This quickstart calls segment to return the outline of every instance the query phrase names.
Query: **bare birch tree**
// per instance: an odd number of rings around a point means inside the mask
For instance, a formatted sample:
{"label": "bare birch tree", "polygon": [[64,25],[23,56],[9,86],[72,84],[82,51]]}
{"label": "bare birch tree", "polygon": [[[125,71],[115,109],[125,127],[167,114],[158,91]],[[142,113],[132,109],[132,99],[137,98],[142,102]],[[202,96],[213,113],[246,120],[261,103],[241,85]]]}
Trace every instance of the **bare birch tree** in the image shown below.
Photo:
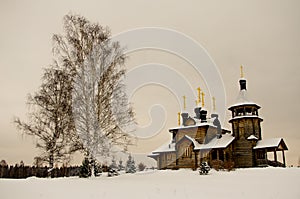
{"label": "bare birch tree", "polygon": [[74,82],[73,95],[73,112],[76,130],[78,133],[86,150],[87,156],[89,156],[89,159],[93,161],[96,156],[106,156],[109,154],[109,150],[111,146],[109,141],[101,128],[98,116],[98,83],[100,79],[101,73],[98,63],[98,57],[92,54],[88,57],[87,57],[82,68],[80,68]]}
{"label": "bare birch tree", "polygon": [[131,144],[131,138],[128,131],[131,131],[134,123],[134,114],[128,101],[123,80],[125,74],[124,63],[126,58],[118,42],[112,42],[110,39],[110,33],[109,29],[98,24],[92,23],[87,20],[83,17],[76,15],[66,15],[64,19],[64,27],[65,35],[54,35],[54,52],[59,58],[59,64],[64,68],[68,70],[73,79],[74,86],[73,89],[73,107],[76,129],[83,141],[86,151],[93,156],[109,156],[112,149],[116,146],[126,152],[128,144]]}
{"label": "bare birch tree", "polygon": [[32,95],[28,96],[28,102],[29,107],[28,122],[21,121],[19,118],[15,118],[14,122],[20,130],[22,130],[25,134],[34,136],[37,138],[36,145],[41,151],[40,158],[43,161],[48,163],[51,168],[55,164],[53,163],[62,162],[68,159],[74,148],[72,139],[74,138],[74,124],[72,116],[71,101],[71,96],[72,82],[67,72],[53,67],[44,70],[43,81],[38,91]]}

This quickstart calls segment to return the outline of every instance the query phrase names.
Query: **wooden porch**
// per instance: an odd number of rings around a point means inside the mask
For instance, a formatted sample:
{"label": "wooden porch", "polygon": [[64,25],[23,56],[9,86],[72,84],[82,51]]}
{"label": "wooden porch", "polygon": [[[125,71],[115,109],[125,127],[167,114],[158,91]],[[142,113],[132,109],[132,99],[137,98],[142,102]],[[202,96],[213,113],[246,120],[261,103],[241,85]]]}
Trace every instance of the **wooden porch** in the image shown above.
{"label": "wooden porch", "polygon": [[[255,150],[257,155],[260,151],[265,151],[266,155],[268,154],[266,153],[273,153],[274,160],[267,160],[267,157],[265,158],[267,161],[267,163],[268,165],[278,167],[278,166],[282,167],[286,167],[285,152],[285,150],[288,150],[287,146],[282,138],[278,138],[280,139],[271,139],[259,141],[254,149]],[[278,153],[282,153],[282,161],[281,163],[278,159]],[[256,160],[259,161],[259,159]]]}

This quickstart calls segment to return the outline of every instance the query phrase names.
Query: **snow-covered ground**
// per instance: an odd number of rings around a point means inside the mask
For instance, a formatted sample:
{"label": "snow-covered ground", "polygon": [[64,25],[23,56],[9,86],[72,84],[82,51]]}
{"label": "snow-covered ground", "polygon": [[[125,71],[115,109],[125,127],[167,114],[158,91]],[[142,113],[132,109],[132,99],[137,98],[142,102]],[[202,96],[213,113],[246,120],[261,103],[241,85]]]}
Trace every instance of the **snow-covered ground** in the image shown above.
{"label": "snow-covered ground", "polygon": [[197,171],[185,170],[172,171],[168,170],[164,171],[151,170],[134,174],[124,174],[120,176],[108,178],[104,175],[98,178],[83,179],[75,178],[40,179],[34,177],[26,179],[17,180],[9,179],[0,179],[0,193],[1,199],[28,198],[32,199],[45,198],[53,199],[66,198],[76,199],[101,198],[128,198],[132,199],[137,198],[141,199],[148,198],[158,199],[159,198],[169,199],[182,198],[203,198],[207,199],[212,198],[223,199],[227,198],[234,199],[258,198],[269,199],[283,198],[294,199],[300,199],[300,169],[296,168],[256,168],[254,169],[240,169],[230,172],[222,171],[218,172],[213,170],[206,176],[200,176]]}

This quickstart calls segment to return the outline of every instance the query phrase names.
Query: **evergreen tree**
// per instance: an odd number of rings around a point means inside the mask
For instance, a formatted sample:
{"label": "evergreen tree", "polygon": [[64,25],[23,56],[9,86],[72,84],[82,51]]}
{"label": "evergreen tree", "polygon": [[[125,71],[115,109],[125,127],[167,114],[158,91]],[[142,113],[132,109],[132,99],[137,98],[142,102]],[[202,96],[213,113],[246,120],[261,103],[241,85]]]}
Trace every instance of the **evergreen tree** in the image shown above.
{"label": "evergreen tree", "polygon": [[128,158],[126,166],[126,173],[135,173],[136,171],[135,161],[134,160],[130,154],[128,157]]}
{"label": "evergreen tree", "polygon": [[20,166],[23,167],[25,166],[24,161],[22,159],[20,162]]}
{"label": "evergreen tree", "polygon": [[108,173],[108,177],[116,176],[120,174],[117,172],[118,167],[114,158],[115,157],[113,157],[111,165],[109,167]]}
{"label": "evergreen tree", "polygon": [[84,158],[83,163],[82,161],[82,165],[80,169],[80,177],[86,178],[91,176],[92,173],[89,159],[88,158]]}
{"label": "evergreen tree", "polygon": [[94,165],[94,173],[95,177],[97,177],[101,175],[102,171],[102,166],[96,161]]}
{"label": "evergreen tree", "polygon": [[111,165],[109,167],[113,169],[118,169],[118,167],[116,163],[115,158],[113,157]]}
{"label": "evergreen tree", "polygon": [[121,171],[125,169],[125,168],[122,163],[124,162],[120,159],[119,161],[118,170],[119,171]]}
{"label": "evergreen tree", "polygon": [[3,167],[8,166],[7,162],[5,160],[1,160],[0,165],[1,166]]}

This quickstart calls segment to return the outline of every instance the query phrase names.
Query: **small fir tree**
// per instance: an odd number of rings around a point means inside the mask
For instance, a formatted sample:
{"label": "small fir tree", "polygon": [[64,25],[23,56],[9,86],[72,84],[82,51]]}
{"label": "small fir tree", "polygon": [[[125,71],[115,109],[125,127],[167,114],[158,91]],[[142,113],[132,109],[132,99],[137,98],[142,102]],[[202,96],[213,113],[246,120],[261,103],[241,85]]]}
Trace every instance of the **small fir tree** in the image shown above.
{"label": "small fir tree", "polygon": [[43,159],[42,158],[37,156],[38,157],[34,157],[34,160],[33,165],[36,167],[43,167]]}
{"label": "small fir tree", "polygon": [[115,157],[113,157],[111,165],[109,166],[108,173],[108,177],[117,176],[120,174],[117,172],[118,167],[114,158]]}
{"label": "small fir tree", "polygon": [[22,159],[20,162],[20,167],[24,167],[25,165],[24,161]]}
{"label": "small fir tree", "polygon": [[134,160],[131,155],[129,155],[126,166],[126,173],[135,173],[136,171],[135,161]]}
{"label": "small fir tree", "polygon": [[83,163],[82,161],[82,165],[80,169],[80,177],[86,178],[91,176],[92,173],[89,159],[88,158],[84,158]]}
{"label": "small fir tree", "polygon": [[123,166],[123,161],[121,159],[119,160],[118,171],[122,171],[126,168]]}
{"label": "small fir tree", "polygon": [[5,160],[1,160],[0,165],[0,166],[4,167],[8,166],[7,162]]}
{"label": "small fir tree", "polygon": [[115,158],[113,157],[111,165],[109,167],[113,169],[118,169],[118,167],[116,163]]}
{"label": "small fir tree", "polygon": [[102,168],[101,164],[100,164],[97,162],[95,162],[94,167],[94,174],[96,177],[100,176],[102,172]]}

